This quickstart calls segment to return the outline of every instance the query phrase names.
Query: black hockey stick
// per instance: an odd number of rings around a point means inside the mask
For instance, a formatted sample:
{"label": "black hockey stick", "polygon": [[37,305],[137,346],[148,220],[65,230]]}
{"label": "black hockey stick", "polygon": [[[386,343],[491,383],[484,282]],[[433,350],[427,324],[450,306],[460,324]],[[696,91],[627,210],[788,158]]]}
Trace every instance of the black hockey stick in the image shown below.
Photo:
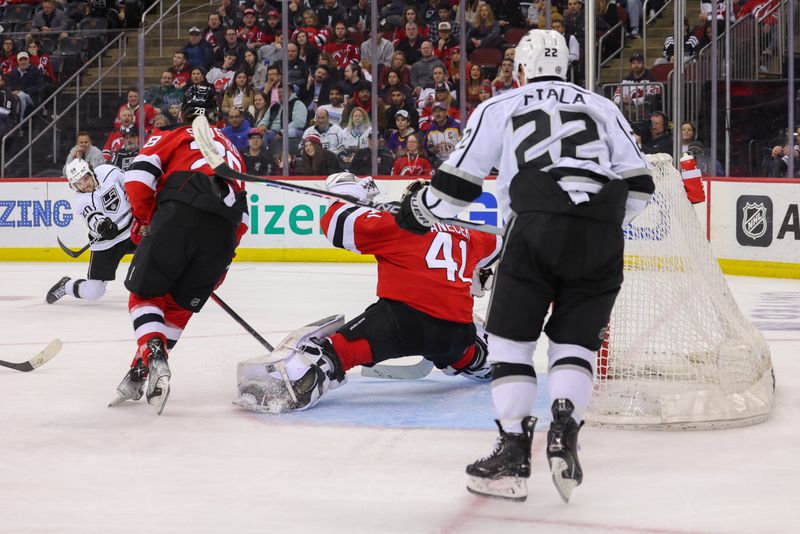
{"label": "black hockey stick", "polygon": [[[251,175],[237,171],[231,168],[217,151],[210,126],[205,116],[197,116],[192,122],[192,133],[205,159],[217,175],[231,180],[260,183],[283,190],[334,200],[338,200],[373,210],[388,212],[394,214],[399,210],[399,204],[395,202],[377,203],[362,202],[347,195],[343,195],[308,187]],[[451,218],[439,220],[442,223],[497,235],[504,235],[504,229],[494,226]]]}
{"label": "black hockey stick", "polygon": [[232,318],[267,349],[271,352],[274,351],[274,347],[265,339],[250,325],[219,297],[216,293],[212,293],[211,298]]}
{"label": "black hockey stick", "polygon": [[57,238],[58,243],[64,253],[65,252],[69,256],[73,258],[77,258],[90,248],[90,246],[95,242],[92,240],[79,250],[74,250],[70,249],[64,245],[60,238]]}
{"label": "black hockey stick", "polygon": [[59,339],[54,339],[40,352],[35,356],[27,361],[20,363],[14,363],[0,360],[0,366],[6,367],[23,372],[29,372],[43,365],[55,356],[62,349],[62,343]]}

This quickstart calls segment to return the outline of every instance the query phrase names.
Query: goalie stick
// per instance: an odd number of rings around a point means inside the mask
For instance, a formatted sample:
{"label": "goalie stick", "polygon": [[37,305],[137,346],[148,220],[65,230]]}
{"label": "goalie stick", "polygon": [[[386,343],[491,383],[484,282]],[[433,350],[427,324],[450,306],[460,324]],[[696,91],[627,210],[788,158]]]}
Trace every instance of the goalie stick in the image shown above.
{"label": "goalie stick", "polygon": [[0,360],[0,366],[3,366],[23,372],[29,372],[43,365],[55,356],[62,349],[62,342],[58,339],[54,339],[40,352],[35,356],[27,361],[20,363],[14,363]]}
{"label": "goalie stick", "polygon": [[[232,180],[259,183],[284,190],[318,197],[347,202],[361,207],[396,214],[400,207],[397,202],[373,203],[359,201],[351,196],[338,194],[305,186],[290,184],[266,178],[251,175],[232,169],[218,152],[215,146],[220,144],[214,139],[211,129],[206,117],[201,115],[194,119],[192,125],[192,134],[203,156],[216,175]],[[494,226],[451,218],[438,220],[439,222],[472,230],[480,231],[496,235],[504,235],[504,229]]]}
{"label": "goalie stick", "polygon": [[362,366],[361,371],[361,375],[365,377],[388,379],[420,379],[429,375],[434,367],[433,362],[423,358],[422,360],[411,365],[404,365],[378,364],[371,367]]}

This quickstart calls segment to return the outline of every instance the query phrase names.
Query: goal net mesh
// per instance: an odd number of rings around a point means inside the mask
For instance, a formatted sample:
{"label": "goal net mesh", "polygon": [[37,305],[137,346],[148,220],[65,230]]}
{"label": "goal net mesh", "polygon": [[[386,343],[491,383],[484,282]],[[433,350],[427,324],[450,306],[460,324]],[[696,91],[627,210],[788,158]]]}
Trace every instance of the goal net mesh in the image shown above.
{"label": "goal net mesh", "polygon": [[614,308],[603,346],[598,353],[596,382],[585,420],[594,424],[648,428],[701,428],[735,426],[757,423],[767,418],[772,406],[774,385],[769,347],[760,333],[743,314],[734,299],[702,229],[694,209],[687,199],[679,173],[668,155],[648,156],[656,187],[652,203],[625,231],[625,278]]}

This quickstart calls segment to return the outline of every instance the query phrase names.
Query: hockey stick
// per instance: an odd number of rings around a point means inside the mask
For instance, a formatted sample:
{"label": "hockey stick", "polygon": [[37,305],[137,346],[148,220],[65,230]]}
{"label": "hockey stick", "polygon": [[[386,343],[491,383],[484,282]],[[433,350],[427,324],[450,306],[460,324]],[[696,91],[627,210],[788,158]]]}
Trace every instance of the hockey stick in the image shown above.
{"label": "hockey stick", "polygon": [[64,252],[69,256],[73,258],[77,258],[90,248],[90,247],[94,242],[94,240],[90,240],[85,246],[78,250],[74,250],[70,249],[64,245],[60,238],[57,238],[57,241],[63,252]]}
{"label": "hockey stick", "polygon": [[3,366],[23,372],[29,372],[43,365],[55,356],[62,349],[62,342],[58,339],[54,339],[40,352],[37,355],[25,362],[19,363],[14,363],[0,360],[0,366]]}
{"label": "hockey stick", "polygon": [[433,362],[423,358],[422,360],[412,365],[401,365],[377,364],[371,367],[362,366],[361,371],[361,375],[365,377],[388,379],[420,379],[429,375],[434,367]]}
{"label": "hockey stick", "polygon": [[271,352],[274,351],[274,347],[264,338],[250,325],[219,297],[216,293],[212,293],[211,298],[232,318],[267,349]]}
{"label": "hockey stick", "polygon": [[[338,200],[373,210],[388,212],[394,214],[399,210],[399,204],[395,202],[390,202],[374,204],[360,201],[348,195],[343,195],[299,185],[287,183],[251,175],[237,171],[231,168],[217,151],[215,146],[220,143],[214,140],[211,128],[205,116],[197,116],[192,122],[192,133],[203,156],[216,175],[232,180],[259,183],[280,189],[327,199]],[[442,223],[497,235],[504,235],[504,229],[494,226],[451,218],[439,220]]]}

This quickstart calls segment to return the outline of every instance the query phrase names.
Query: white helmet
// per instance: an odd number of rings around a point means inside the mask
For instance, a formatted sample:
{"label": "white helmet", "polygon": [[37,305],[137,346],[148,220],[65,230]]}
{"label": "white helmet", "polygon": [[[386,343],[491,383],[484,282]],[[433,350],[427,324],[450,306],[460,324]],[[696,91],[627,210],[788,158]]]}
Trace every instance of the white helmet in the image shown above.
{"label": "white helmet", "polygon": [[341,172],[330,175],[326,180],[326,188],[328,191],[353,197],[360,201],[372,201],[380,192],[372,177],[367,177],[360,179],[350,172]]}
{"label": "white helmet", "polygon": [[519,76],[519,67],[522,66],[524,70],[525,81],[534,78],[546,76],[555,76],[566,80],[569,52],[564,36],[557,31],[533,29],[523,36],[516,47],[514,62],[514,77]]}
{"label": "white helmet", "polygon": [[98,182],[90,164],[84,160],[80,159],[74,159],[66,165],[65,171],[66,177],[70,185],[73,189],[78,190],[76,184],[83,179],[86,174],[90,174],[93,180],[95,189],[98,185]]}

